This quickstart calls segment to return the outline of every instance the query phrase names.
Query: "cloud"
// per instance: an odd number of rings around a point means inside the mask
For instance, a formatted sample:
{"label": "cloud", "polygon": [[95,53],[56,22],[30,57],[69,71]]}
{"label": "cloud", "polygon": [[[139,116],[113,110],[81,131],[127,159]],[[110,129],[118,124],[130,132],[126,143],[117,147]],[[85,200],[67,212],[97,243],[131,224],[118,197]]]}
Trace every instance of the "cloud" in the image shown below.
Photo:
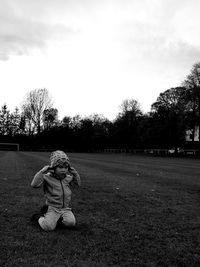
{"label": "cloud", "polygon": [[[95,46],[99,48],[98,43],[101,43],[103,52],[109,50],[111,61],[114,58],[119,61],[136,63],[143,60],[148,64],[164,61],[169,63],[174,61],[183,63],[198,56],[199,50],[197,45],[199,33],[198,27],[199,21],[197,9],[195,9],[196,0],[191,0],[189,4],[187,0],[138,0],[134,1],[130,0],[57,0],[59,1],[51,0],[12,0],[14,1],[1,0],[0,21],[1,25],[0,32],[0,60],[6,60],[12,55],[20,55],[29,54],[34,48],[43,49],[56,40],[64,40],[80,30],[83,38],[78,40],[87,48],[87,47],[96,54]],[[95,39],[91,43],[91,35]],[[78,44],[72,44],[78,46],[80,51],[82,51]],[[187,18],[194,18],[190,20]]]}
{"label": "cloud", "polygon": [[190,44],[192,44],[198,46],[200,45],[200,41],[199,37],[200,33],[200,27],[199,29],[200,19],[199,14],[200,2],[194,2],[194,0],[192,5],[189,1],[186,6],[185,4],[183,7],[176,15],[173,19],[174,28],[181,39]]}
{"label": "cloud", "polygon": [[163,68],[171,66],[171,69],[180,68],[190,65],[198,59],[200,55],[199,41],[198,37],[200,32],[198,27],[200,20],[198,13],[195,9],[195,2],[189,9],[187,1],[174,1],[172,4],[172,0],[164,1],[152,0],[154,1],[142,1],[141,5],[135,6],[137,5],[130,6],[130,12],[126,13],[127,9],[123,9],[119,10],[118,17],[123,18],[115,31],[115,37],[119,47],[123,47],[125,52],[121,58],[123,66],[139,68],[139,64],[142,68],[146,67],[156,70],[162,66]]}
{"label": "cloud", "polygon": [[47,46],[49,41],[62,40],[66,39],[69,35],[77,32],[74,29],[63,24],[59,24],[51,23],[51,19],[46,23],[40,19],[34,16],[28,18],[23,12],[21,13],[22,7],[17,10],[14,6],[9,6],[5,3],[2,8],[0,12],[0,60],[8,60],[11,55],[21,55],[28,54],[33,48],[42,49]]}

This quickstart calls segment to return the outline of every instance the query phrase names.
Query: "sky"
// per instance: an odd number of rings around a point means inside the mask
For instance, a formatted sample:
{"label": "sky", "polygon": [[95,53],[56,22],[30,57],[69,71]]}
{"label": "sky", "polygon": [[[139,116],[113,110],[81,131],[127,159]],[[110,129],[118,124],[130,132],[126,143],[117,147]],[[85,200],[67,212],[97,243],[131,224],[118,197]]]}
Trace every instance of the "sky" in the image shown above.
{"label": "sky", "polygon": [[143,112],[149,112],[152,104],[156,101],[159,94],[173,87],[180,86],[190,72],[194,64],[200,61],[200,18],[199,14],[200,6],[200,0],[49,0],[0,0],[0,106],[6,103],[11,113],[16,107],[20,108],[28,92],[35,89],[46,88],[53,101],[53,106],[58,109],[59,118],[78,115],[87,116],[95,113],[101,114],[112,121],[120,111],[120,106],[125,99],[136,99],[140,104]]}

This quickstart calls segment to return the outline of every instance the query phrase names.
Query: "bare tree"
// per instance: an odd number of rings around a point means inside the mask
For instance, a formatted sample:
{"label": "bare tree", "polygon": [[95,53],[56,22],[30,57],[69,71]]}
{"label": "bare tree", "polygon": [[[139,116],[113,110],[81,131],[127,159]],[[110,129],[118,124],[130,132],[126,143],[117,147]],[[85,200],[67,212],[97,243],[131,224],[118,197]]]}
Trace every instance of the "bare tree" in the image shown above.
{"label": "bare tree", "polygon": [[140,103],[137,100],[133,99],[125,99],[120,106],[120,110],[122,111],[118,114],[117,120],[121,120],[126,121],[128,122],[129,126],[135,122],[135,120],[141,116],[142,116],[143,113],[142,112]]}
{"label": "bare tree", "polygon": [[128,113],[130,112],[134,112],[135,115],[138,116],[142,115],[141,107],[139,102],[137,100],[133,99],[125,99],[120,106],[121,113],[119,113],[123,116]]}
{"label": "bare tree", "polygon": [[41,127],[43,126],[44,111],[51,108],[52,106],[52,101],[49,95],[48,90],[44,88],[45,89],[35,89],[29,92],[26,96],[22,106],[23,115],[26,117],[26,121],[28,125],[29,133],[34,133],[35,131],[38,133],[42,132],[41,131]]}

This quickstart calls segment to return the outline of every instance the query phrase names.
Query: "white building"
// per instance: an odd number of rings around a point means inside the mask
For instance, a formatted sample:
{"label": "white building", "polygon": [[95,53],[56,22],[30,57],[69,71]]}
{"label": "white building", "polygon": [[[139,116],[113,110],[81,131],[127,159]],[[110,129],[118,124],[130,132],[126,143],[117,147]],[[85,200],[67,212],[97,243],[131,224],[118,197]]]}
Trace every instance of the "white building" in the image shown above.
{"label": "white building", "polygon": [[[186,142],[188,142],[192,141],[193,136],[192,131],[193,130],[187,130],[186,133],[185,138]],[[199,126],[196,126],[195,129],[194,137],[194,141],[199,141]]]}

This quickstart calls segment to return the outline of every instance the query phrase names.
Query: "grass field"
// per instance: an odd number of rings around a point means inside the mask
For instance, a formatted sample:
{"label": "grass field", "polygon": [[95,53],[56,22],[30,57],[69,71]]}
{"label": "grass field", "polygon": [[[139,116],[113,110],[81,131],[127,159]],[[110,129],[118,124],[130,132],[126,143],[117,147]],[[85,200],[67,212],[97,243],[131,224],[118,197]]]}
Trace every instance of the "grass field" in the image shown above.
{"label": "grass field", "polygon": [[188,267],[200,266],[200,160],[195,159],[165,158],[143,156],[108,154],[69,154],[72,164],[80,173],[82,180],[82,187],[73,191],[72,205],[77,221],[77,228],[73,230],[57,229],[52,232],[44,232],[29,220],[33,213],[38,212],[43,203],[42,189],[32,189],[30,185],[33,175],[49,161],[49,153],[27,152],[0,152],[0,210],[1,214],[0,237],[0,266],[17,267],[47,267],[74,266],[78,267],[117,266],[184,266]]}

